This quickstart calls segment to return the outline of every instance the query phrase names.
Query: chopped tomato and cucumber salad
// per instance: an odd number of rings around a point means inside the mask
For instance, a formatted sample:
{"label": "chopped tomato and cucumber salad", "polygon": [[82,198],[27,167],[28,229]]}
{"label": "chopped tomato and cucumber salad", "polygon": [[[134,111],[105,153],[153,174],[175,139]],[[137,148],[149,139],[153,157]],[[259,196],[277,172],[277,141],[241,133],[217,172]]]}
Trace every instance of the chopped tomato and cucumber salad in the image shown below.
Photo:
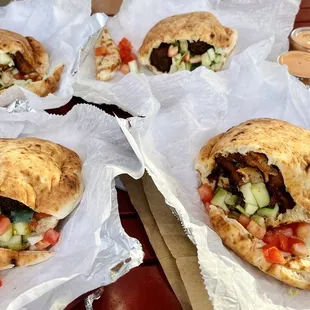
{"label": "chopped tomato and cucumber salad", "polygon": [[[210,204],[220,207],[230,214],[228,216],[235,219],[255,237],[263,241],[265,244],[262,248],[266,260],[272,263],[279,264],[285,264],[288,262],[288,258],[293,256],[300,257],[305,257],[310,255],[310,250],[307,245],[310,240],[310,224],[308,223],[301,222],[285,224],[278,227],[266,227],[266,219],[271,217],[275,219],[278,213],[276,206],[273,208],[268,208],[265,206],[261,208],[255,206],[248,209],[246,204],[245,208],[238,206],[231,206],[236,204],[237,198],[233,195],[221,188],[219,188],[214,192],[208,184],[203,184],[198,190],[201,199],[204,204],[207,211],[210,211]],[[245,198],[249,196],[249,192],[243,188],[242,192]],[[258,201],[264,200],[269,203],[267,197],[260,197]],[[264,189],[260,188],[260,193],[264,192]],[[255,208],[255,212],[245,212],[247,211],[253,211]]]}
{"label": "chopped tomato and cucumber salad", "polygon": [[[125,37],[119,42],[118,47],[122,63],[120,70],[123,74],[126,74],[130,72],[138,73],[139,71],[137,61],[137,56],[133,53],[132,48],[132,46],[131,42]],[[97,47],[95,50],[95,55],[98,56],[104,56],[109,55],[108,51],[106,47],[100,46],[102,47]]]}
{"label": "chopped tomato and cucumber salad", "polygon": [[35,212],[29,208],[25,207],[26,208],[19,208],[6,211],[5,214],[0,213],[0,247],[18,251],[23,250],[44,250],[51,246],[55,245],[58,241],[60,235],[61,234],[54,229],[58,222],[53,216],[47,214]]}

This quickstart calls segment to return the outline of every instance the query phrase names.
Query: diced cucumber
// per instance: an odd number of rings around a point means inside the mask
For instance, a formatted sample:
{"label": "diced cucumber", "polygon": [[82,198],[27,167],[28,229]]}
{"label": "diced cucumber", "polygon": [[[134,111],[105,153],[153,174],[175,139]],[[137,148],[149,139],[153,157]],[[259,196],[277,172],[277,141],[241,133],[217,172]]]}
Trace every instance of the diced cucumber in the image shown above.
{"label": "diced cucumber", "polygon": [[218,54],[217,54],[214,61],[216,62],[214,63],[221,63],[222,61],[222,56]]}
{"label": "diced cucumber", "polygon": [[6,53],[0,53],[0,64],[3,65],[7,65],[11,64],[14,65],[14,62],[12,58]]}
{"label": "diced cucumber", "polygon": [[251,219],[261,226],[262,227],[266,228],[264,227],[266,227],[264,218],[258,215],[253,215],[252,214]]}
{"label": "diced cucumber", "polygon": [[12,224],[13,228],[13,230],[14,234],[19,235],[26,235],[30,234],[29,224],[25,222],[17,222]]}
{"label": "diced cucumber", "polygon": [[221,68],[222,64],[220,63],[215,63],[211,65],[210,69],[214,71],[219,71]]}
{"label": "diced cucumber", "polygon": [[244,215],[249,217],[250,215],[246,212],[244,208],[239,205],[238,205],[234,208]]}
{"label": "diced cucumber", "polygon": [[247,214],[252,215],[258,210],[258,206],[247,203],[245,203],[245,210]]}
{"label": "diced cucumber", "polygon": [[9,229],[3,234],[0,237],[0,242],[7,243],[11,238],[13,234],[12,224]]}
{"label": "diced cucumber", "polygon": [[172,59],[172,64],[176,65],[177,66],[179,65],[182,59],[182,55],[180,53],[178,54],[174,57]]}
{"label": "diced cucumber", "polygon": [[138,64],[136,60],[133,60],[129,62],[128,63],[130,71],[130,72],[138,74],[139,72]]}
{"label": "diced cucumber", "polygon": [[225,199],[227,194],[227,191],[222,188],[219,187],[216,191],[214,196],[211,201],[211,205],[212,204],[219,207],[228,212],[229,210],[226,205],[225,203]]}
{"label": "diced cucumber", "polygon": [[177,70],[180,71],[186,70],[186,64],[183,62],[182,62],[177,66]]}
{"label": "diced cucumber", "polygon": [[215,52],[213,48],[211,48],[207,50],[207,52],[211,61],[211,62],[215,60],[216,56]]}
{"label": "diced cucumber", "polygon": [[14,250],[18,250],[16,251],[23,249],[22,236],[20,235],[16,235],[12,237],[8,242],[8,248]]}
{"label": "diced cucumber", "polygon": [[237,198],[237,196],[232,194],[228,192],[227,193],[227,194],[225,198],[225,204],[232,206],[234,206],[236,202]]}
{"label": "diced cucumber", "polygon": [[274,207],[275,208],[266,208],[268,207],[258,209],[257,214],[257,215],[268,218],[273,219],[275,219],[277,216],[279,211],[279,207],[277,203]]}
{"label": "diced cucumber", "polygon": [[265,183],[261,182],[260,183],[254,184],[252,185],[251,189],[256,201],[259,208],[262,208],[268,206],[270,202],[270,197],[267,189]]}
{"label": "diced cucumber", "polygon": [[180,49],[182,54],[187,52],[188,50],[188,41],[186,40],[180,40]]}
{"label": "diced cucumber", "polygon": [[185,62],[186,70],[191,70],[192,66],[192,64],[188,62],[186,64]]}
{"label": "diced cucumber", "polygon": [[174,73],[178,71],[177,66],[174,64],[173,63],[170,67],[170,69],[169,73]]}
{"label": "diced cucumber", "polygon": [[205,52],[201,57],[201,61],[203,66],[207,67],[211,67],[210,66],[212,62],[209,56],[208,52]]}
{"label": "diced cucumber", "polygon": [[10,218],[12,223],[21,222],[25,222],[29,223],[32,219],[34,211],[29,208],[22,208],[20,209],[12,210],[10,214]]}
{"label": "diced cucumber", "polygon": [[240,187],[240,191],[241,191],[244,197],[245,202],[249,204],[255,205],[256,207],[257,203],[256,200],[253,194],[251,189],[252,185],[251,183],[246,183]]}

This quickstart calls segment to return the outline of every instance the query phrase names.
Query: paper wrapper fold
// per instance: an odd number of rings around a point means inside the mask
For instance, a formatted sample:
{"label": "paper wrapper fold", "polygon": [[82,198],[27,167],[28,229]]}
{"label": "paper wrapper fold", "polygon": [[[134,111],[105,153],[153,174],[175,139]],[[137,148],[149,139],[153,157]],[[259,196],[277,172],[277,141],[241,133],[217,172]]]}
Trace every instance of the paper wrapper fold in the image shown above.
{"label": "paper wrapper fold", "polygon": [[119,127],[115,118],[92,106],[86,105],[77,105],[65,116],[50,115],[44,112],[30,113],[0,113],[0,137],[23,137],[30,136],[50,140],[63,145],[77,152],[83,162],[82,175],[85,186],[85,190],[81,201],[76,210],[61,222],[61,237],[57,245],[52,248],[54,254],[52,258],[45,262],[37,265],[23,268],[15,268],[1,273],[2,286],[0,292],[0,309],[64,309],[66,305],[79,296],[98,287],[112,283],[128,271],[142,262],[143,254],[140,243],[126,234],[121,225],[118,210],[117,196],[113,179],[120,174],[127,173],[138,179],[143,173],[143,168],[135,156]]}
{"label": "paper wrapper fold", "polygon": [[104,14],[100,14],[90,17],[91,9],[91,0],[51,0],[47,1],[43,0],[27,0],[23,1],[13,1],[5,7],[0,7],[0,28],[10,30],[18,33],[24,36],[32,36],[43,44],[50,58],[49,74],[60,64],[66,65],[61,78],[59,90],[54,93],[42,98],[29,91],[24,88],[17,86],[11,87],[0,95],[0,106],[7,106],[16,99],[28,100],[34,109],[41,110],[55,108],[62,106],[69,102],[73,95],[73,79],[72,74],[78,70],[79,60],[84,57],[81,54],[81,49],[88,40],[90,36],[103,26],[107,18]]}
{"label": "paper wrapper fold", "polygon": [[[172,15],[197,11],[207,11],[213,13],[223,25],[234,28],[238,31],[238,42],[224,69],[230,68],[232,59],[237,56],[246,59],[248,48],[255,48],[252,56],[256,62],[266,58],[275,61],[279,53],[288,49],[288,35],[293,26],[295,17],[299,8],[300,0],[269,0],[265,1],[247,0],[228,0],[224,1],[202,0],[189,1],[185,0],[151,0],[147,1],[139,0],[124,0],[119,13],[108,20],[107,26],[116,44],[124,37],[131,41],[133,50],[136,54],[141,45],[146,34],[158,21]],[[123,99],[119,94],[120,89],[128,90],[127,94],[139,93],[140,89],[139,77],[131,73],[125,76],[118,72],[112,80],[107,82],[103,82],[95,80],[95,67],[94,52],[92,48],[79,72],[75,77],[74,94],[89,102],[115,104],[127,110],[135,106],[135,101]],[[185,75],[180,72],[175,75],[182,75],[181,83],[185,85],[193,84],[201,74],[195,70],[189,75]],[[141,71],[145,74],[150,81],[157,78],[147,69],[140,67]],[[169,76],[164,78],[168,84],[174,80]],[[202,69],[207,73],[206,67]]]}

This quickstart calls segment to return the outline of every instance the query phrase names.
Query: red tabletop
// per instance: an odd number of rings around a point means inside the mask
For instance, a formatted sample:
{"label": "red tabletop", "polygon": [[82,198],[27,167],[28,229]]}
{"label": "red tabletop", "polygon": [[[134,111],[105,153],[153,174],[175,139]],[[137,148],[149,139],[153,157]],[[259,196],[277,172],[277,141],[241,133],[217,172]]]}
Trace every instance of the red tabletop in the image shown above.
{"label": "red tabletop", "polygon": [[[136,238],[141,242],[145,256],[143,264],[135,268],[114,283],[105,287],[102,297],[93,304],[94,310],[155,310],[162,309],[177,310],[182,309],[172,290],[158,261],[144,229],[143,225],[138,215],[130,201],[128,194],[124,191],[118,190],[118,194],[119,210],[122,224],[126,232],[131,236]],[[300,10],[296,18],[294,27],[310,26],[310,0],[303,0],[301,6]],[[48,112],[58,114],[66,114],[75,104],[86,102],[79,98],[74,98],[66,105],[58,109],[48,110]],[[101,109],[110,114],[114,113],[123,118],[129,117],[130,115],[114,106],[108,105],[96,105]],[[65,310],[80,310],[85,309],[84,304],[84,299],[87,294],[85,294],[69,305]]]}

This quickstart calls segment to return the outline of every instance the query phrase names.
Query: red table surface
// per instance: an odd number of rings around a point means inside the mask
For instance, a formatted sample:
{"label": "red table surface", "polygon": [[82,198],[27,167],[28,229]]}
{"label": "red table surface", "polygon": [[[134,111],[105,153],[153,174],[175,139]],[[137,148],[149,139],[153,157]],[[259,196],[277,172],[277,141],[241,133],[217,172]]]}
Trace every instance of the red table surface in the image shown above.
{"label": "red table surface", "polygon": [[[182,309],[172,290],[158,261],[144,229],[143,225],[138,215],[130,201],[128,194],[124,191],[118,190],[118,194],[119,210],[122,224],[126,232],[131,236],[136,238],[141,242],[145,255],[143,264],[135,268],[114,283],[105,287],[102,297],[93,304],[94,310],[155,310],[162,309],[177,310]],[[305,26],[310,26],[310,0],[303,0],[301,4],[300,10],[296,18],[294,28]],[[56,109],[48,110],[48,112],[58,114],[66,114],[75,104],[85,102],[84,100],[74,97],[68,104],[63,107]],[[110,114],[114,113],[121,117],[126,118],[130,116],[128,113],[120,110],[115,106],[107,105],[96,106]],[[84,304],[84,299],[88,294],[88,292],[70,304],[65,310],[80,310],[85,309]]]}

